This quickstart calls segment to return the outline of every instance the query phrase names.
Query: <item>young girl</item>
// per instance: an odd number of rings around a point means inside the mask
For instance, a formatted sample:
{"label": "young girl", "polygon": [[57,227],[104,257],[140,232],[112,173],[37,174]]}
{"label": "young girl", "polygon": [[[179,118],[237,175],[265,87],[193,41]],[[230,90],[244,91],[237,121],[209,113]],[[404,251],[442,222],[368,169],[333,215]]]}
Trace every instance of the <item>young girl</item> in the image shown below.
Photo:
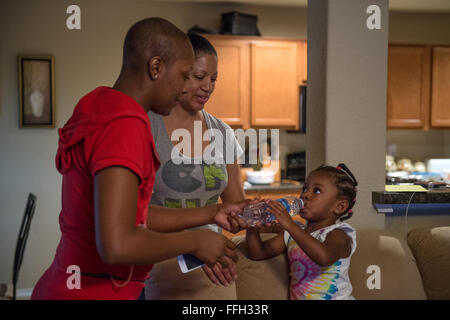
{"label": "young girl", "polygon": [[348,275],[351,256],[356,248],[356,232],[349,224],[341,222],[353,215],[352,208],[355,204],[357,182],[350,170],[342,163],[335,168],[330,166],[322,166],[310,173],[303,187],[301,198],[304,202],[304,206],[300,211],[300,216],[306,220],[306,226],[294,221],[281,204],[272,200],[268,200],[270,211],[276,218],[284,231],[268,241],[262,242],[257,227],[247,229],[246,237],[247,241],[249,258],[255,260],[271,258],[287,250],[290,266],[290,299],[354,299],[351,294],[352,288]]}

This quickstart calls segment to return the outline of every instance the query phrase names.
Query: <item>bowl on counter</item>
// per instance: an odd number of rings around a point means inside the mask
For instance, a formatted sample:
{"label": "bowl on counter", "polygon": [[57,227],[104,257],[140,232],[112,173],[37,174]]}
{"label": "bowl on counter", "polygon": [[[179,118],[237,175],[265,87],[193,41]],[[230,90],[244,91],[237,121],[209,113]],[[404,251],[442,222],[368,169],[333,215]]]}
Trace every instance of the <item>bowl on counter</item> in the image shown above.
{"label": "bowl on counter", "polygon": [[257,171],[248,171],[247,174],[247,181],[252,184],[270,184],[274,182],[275,178],[275,171],[271,170],[261,170]]}

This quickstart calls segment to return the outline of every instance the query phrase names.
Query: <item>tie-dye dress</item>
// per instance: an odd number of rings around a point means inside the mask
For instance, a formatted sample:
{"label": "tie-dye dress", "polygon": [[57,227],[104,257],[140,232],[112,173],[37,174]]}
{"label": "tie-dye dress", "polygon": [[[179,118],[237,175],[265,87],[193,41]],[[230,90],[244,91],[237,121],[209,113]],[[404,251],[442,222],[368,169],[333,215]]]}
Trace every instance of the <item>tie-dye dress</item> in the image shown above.
{"label": "tie-dye dress", "polygon": [[355,299],[352,295],[352,286],[349,279],[348,272],[351,257],[356,248],[356,232],[354,228],[346,223],[339,222],[339,223],[315,231],[309,234],[320,241],[324,242],[328,233],[335,229],[343,230],[352,241],[351,255],[348,257],[337,261],[332,265],[325,267],[321,267],[311,260],[297,244],[287,231],[285,232],[284,237],[287,248],[290,267],[290,298],[293,300],[302,300],[306,299],[313,300],[335,300]]}

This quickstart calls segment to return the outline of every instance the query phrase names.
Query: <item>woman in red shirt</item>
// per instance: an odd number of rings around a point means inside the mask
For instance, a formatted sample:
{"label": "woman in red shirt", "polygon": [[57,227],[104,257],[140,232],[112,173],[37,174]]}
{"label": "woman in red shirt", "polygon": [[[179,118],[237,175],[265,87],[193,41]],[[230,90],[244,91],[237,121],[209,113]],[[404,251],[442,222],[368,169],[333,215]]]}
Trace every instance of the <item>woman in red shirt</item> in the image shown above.
{"label": "woman in red shirt", "polygon": [[[185,34],[168,21],[158,18],[149,18],[136,23],[128,32],[125,40],[122,70],[113,88],[99,87],[82,98],[77,105],[72,116],[59,132],[59,146],[56,158],[57,169],[63,175],[62,192],[62,208],[59,218],[61,237],[53,263],[40,279],[34,289],[31,299],[138,299],[153,263],[185,253],[193,254],[211,266],[218,262],[227,265],[225,256],[236,259],[233,242],[212,231],[184,231],[169,233],[157,233],[146,228],[148,204],[151,197],[155,174],[159,164],[147,114],[148,110],[164,115],[168,115],[178,100],[190,71],[194,59],[192,49]],[[192,210],[192,215],[175,209],[164,222],[172,230],[182,230],[189,227],[209,223],[216,223],[230,230],[242,221],[234,220],[231,226],[229,217],[231,213],[239,212],[245,203],[224,206],[211,206]]]}

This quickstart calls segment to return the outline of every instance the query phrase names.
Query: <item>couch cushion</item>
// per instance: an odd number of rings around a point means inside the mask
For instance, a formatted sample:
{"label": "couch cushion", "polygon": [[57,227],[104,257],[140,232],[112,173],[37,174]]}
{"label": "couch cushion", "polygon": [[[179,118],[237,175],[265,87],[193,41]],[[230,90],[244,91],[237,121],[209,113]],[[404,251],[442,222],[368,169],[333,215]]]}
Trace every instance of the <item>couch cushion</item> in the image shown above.
{"label": "couch cushion", "polygon": [[[353,288],[353,296],[357,299],[427,299],[423,286],[420,275],[413,256],[407,244],[404,240],[394,236],[383,230],[361,229],[357,229],[357,248],[351,260],[349,275]],[[380,289],[369,289],[367,284],[368,280],[374,273],[367,268],[372,265],[378,266],[380,271]]]}
{"label": "couch cushion", "polygon": [[429,299],[441,299],[450,300],[450,226],[445,227],[429,228],[424,227],[412,230],[408,233],[407,240],[416,259],[419,270],[421,274],[426,293]]}
{"label": "couch cushion", "polygon": [[[239,236],[232,239],[238,245],[237,250],[239,260],[237,264],[238,276],[236,280],[236,295],[239,300],[284,300],[289,298],[289,286],[288,265],[287,256],[284,254],[265,260],[258,261],[247,259],[247,247],[245,241],[245,236]],[[265,240],[275,236],[275,233],[261,233],[261,238]]]}
{"label": "couch cushion", "polygon": [[234,281],[230,286],[226,287],[212,283],[201,268],[192,271],[188,273],[182,273],[177,262],[176,257],[168,260],[155,264],[146,283],[145,294],[146,292],[146,299],[153,300],[236,300],[236,287]]}

